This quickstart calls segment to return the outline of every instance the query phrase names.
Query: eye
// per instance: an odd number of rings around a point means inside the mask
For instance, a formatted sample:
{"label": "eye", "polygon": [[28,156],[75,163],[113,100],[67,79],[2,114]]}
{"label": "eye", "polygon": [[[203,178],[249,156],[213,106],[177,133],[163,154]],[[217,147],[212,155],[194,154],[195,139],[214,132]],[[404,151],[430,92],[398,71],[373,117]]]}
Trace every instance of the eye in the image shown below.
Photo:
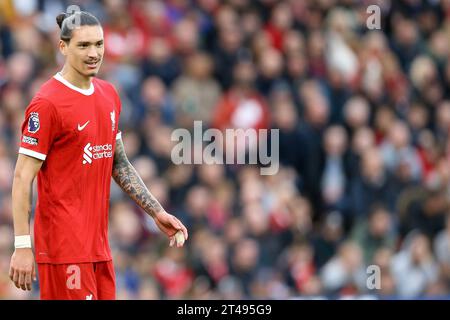
{"label": "eye", "polygon": [[103,43],[97,43],[97,47],[99,48],[103,47]]}
{"label": "eye", "polygon": [[88,45],[86,44],[81,44],[77,47],[83,48],[87,48]]}

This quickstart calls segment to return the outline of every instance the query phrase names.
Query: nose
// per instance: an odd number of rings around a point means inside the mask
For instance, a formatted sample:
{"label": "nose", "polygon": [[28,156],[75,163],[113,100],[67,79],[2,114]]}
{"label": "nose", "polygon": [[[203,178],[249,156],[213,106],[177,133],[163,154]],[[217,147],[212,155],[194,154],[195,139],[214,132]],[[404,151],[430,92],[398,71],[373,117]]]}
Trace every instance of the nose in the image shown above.
{"label": "nose", "polygon": [[88,51],[88,57],[91,58],[96,58],[98,57],[98,53],[95,47],[93,46],[91,46]]}

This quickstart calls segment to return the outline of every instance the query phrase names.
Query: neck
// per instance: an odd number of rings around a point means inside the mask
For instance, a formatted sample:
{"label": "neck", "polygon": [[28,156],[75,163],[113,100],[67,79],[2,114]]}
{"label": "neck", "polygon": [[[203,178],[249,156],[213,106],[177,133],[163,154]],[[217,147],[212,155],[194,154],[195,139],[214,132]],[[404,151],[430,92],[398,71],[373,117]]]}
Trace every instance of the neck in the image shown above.
{"label": "neck", "polygon": [[77,71],[72,68],[67,66],[68,65],[65,65],[60,73],[64,79],[65,79],[73,85],[81,89],[89,89],[91,85],[91,81],[92,77],[87,77],[81,74]]}

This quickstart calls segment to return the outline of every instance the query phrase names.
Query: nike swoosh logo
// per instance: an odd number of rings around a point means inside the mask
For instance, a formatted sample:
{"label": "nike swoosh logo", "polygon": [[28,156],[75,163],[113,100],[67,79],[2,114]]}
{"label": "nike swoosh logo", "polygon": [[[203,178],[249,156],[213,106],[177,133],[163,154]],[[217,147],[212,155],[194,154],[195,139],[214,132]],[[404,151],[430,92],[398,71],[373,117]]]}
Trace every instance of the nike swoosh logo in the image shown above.
{"label": "nike swoosh logo", "polygon": [[88,121],[83,125],[81,127],[79,123],[78,125],[78,131],[82,131],[88,124],[90,121]]}

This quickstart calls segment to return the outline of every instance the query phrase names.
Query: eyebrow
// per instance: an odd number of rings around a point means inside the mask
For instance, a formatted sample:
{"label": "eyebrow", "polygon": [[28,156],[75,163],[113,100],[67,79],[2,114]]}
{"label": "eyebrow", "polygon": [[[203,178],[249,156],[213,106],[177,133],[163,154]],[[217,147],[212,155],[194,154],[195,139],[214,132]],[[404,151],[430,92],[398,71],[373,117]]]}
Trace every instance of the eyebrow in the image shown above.
{"label": "eyebrow", "polygon": [[77,42],[77,45],[84,45],[97,44],[102,43],[105,41],[103,40],[99,40],[95,42],[83,41]]}

